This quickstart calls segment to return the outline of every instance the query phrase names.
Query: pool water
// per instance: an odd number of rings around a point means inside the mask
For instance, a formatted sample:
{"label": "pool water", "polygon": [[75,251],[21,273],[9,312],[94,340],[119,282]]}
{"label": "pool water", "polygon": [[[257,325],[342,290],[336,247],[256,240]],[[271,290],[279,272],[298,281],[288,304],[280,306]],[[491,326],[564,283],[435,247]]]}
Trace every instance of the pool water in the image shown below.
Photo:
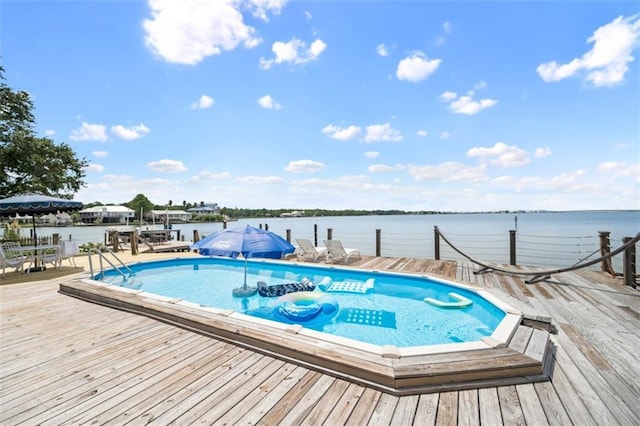
{"label": "pool water", "polygon": [[[232,297],[233,289],[243,286],[245,275],[245,260],[203,257],[141,263],[130,266],[135,275],[125,280],[116,270],[109,270],[95,278],[104,282],[167,297],[185,300],[202,306],[229,309],[252,316],[284,323],[299,324],[310,329],[376,345],[392,345],[399,348],[417,346],[476,341],[491,335],[506,314],[499,308],[469,289],[437,279],[396,273],[368,271],[334,267],[303,265],[287,262],[247,261],[246,284],[254,288],[259,280],[271,285],[298,283],[307,278],[317,286],[312,294],[293,293],[280,297],[264,297],[257,294],[250,297]],[[362,289],[366,282],[374,286],[364,294],[345,291],[328,291],[331,283],[348,283],[342,289]],[[452,292],[472,302],[468,307],[451,307],[446,304],[454,300],[448,295]],[[445,303],[442,307],[424,301],[426,297]]]}

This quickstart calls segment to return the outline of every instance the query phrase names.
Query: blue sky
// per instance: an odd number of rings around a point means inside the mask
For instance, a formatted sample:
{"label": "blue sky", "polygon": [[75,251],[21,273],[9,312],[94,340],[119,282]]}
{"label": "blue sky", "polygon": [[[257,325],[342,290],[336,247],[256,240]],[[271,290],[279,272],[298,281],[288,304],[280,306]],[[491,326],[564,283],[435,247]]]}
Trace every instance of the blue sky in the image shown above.
{"label": "blue sky", "polygon": [[35,104],[38,134],[68,144],[90,163],[86,177],[87,185],[74,198],[84,202],[123,203],[142,193],[156,204],[210,201],[227,207],[268,208],[387,209],[457,211],[621,209],[640,209],[640,8],[637,2],[369,1],[205,0],[93,1],[7,1],[0,5],[0,59],[10,88],[29,91]]}

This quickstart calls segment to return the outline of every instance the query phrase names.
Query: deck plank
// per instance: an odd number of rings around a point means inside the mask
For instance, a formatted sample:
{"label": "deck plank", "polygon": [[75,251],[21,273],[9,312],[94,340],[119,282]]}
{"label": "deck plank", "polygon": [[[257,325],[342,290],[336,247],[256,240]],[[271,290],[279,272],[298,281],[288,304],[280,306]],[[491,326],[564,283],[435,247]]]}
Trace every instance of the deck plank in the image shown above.
{"label": "deck plank", "polygon": [[524,426],[526,423],[515,386],[504,386],[502,387],[498,387],[498,397],[500,401],[500,406],[502,414],[502,419],[505,424],[515,426],[520,425]]}
{"label": "deck plank", "polygon": [[432,426],[435,425],[437,414],[439,395],[439,393],[435,393],[431,394],[424,394],[420,395],[414,423],[416,425]]}
{"label": "deck plank", "polygon": [[436,425],[444,426],[447,425],[456,425],[458,417],[458,391],[441,392],[439,397],[436,421]]}
{"label": "deck plank", "polygon": [[461,425],[470,425],[468,426],[480,425],[480,417],[478,397],[478,390],[474,389],[468,390],[459,391],[458,398],[458,424]]}

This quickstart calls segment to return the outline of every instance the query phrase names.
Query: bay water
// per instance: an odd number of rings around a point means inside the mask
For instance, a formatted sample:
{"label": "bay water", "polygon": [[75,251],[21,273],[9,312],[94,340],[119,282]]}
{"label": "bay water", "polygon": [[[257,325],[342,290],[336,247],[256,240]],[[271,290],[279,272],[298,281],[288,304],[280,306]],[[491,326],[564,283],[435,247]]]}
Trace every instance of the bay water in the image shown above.
{"label": "bay water", "polygon": [[[640,211],[603,211],[594,211],[491,213],[477,213],[309,217],[265,218],[243,219],[227,223],[228,228],[248,225],[265,228],[284,237],[289,236],[295,245],[295,238],[307,238],[321,247],[330,234],[332,239],[341,240],[345,247],[358,248],[363,255],[376,255],[376,235],[379,235],[382,256],[431,258],[435,257],[435,238],[434,227],[459,250],[470,257],[489,263],[508,264],[510,259],[510,231],[515,231],[517,264],[531,266],[565,267],[599,257],[600,232],[608,232],[612,250],[622,245],[624,237],[635,237],[640,231]],[[83,243],[104,243],[109,229],[124,229],[124,227],[87,225],[68,227],[38,227],[38,236],[58,234],[63,238],[71,238]],[[175,239],[178,230],[183,241],[192,241],[196,230],[200,238],[222,229],[223,223],[194,223],[172,224]],[[463,260],[463,256],[440,239],[440,259]],[[614,258],[614,269],[621,272],[622,258],[620,254]],[[28,235],[29,227],[23,224],[22,233]],[[601,267],[597,264],[588,269],[597,270]]]}

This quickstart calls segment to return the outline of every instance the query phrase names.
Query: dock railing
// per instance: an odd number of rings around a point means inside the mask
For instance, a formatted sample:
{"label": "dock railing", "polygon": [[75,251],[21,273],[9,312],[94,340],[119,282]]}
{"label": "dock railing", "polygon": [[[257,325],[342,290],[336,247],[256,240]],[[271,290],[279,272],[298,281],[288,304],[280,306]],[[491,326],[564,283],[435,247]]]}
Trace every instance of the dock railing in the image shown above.
{"label": "dock railing", "polygon": [[[635,237],[624,237],[621,242],[626,248],[614,256],[608,256],[611,252],[611,232],[601,230],[598,235],[571,237],[520,234],[515,230],[510,230],[507,237],[495,234],[474,235],[446,233],[450,241],[455,241],[455,248],[487,263],[507,264],[514,266],[522,265],[536,267],[558,266],[562,268],[589,264],[590,270],[597,268],[612,275],[622,277],[624,284],[636,288],[638,284],[636,242],[629,244]],[[335,236],[332,228],[326,228],[326,239],[340,239],[345,246],[363,248],[363,254],[397,256],[420,257],[431,257],[437,260],[459,260],[464,258],[452,246],[442,241],[439,228],[435,226],[431,238],[423,232],[415,232],[399,235],[383,234],[382,229],[376,229],[372,239],[351,233]],[[323,236],[319,235],[318,226],[314,225],[311,239],[317,247]],[[294,239],[291,229],[285,229],[285,237],[290,243]],[[295,238],[310,238],[306,235],[295,235]]]}

